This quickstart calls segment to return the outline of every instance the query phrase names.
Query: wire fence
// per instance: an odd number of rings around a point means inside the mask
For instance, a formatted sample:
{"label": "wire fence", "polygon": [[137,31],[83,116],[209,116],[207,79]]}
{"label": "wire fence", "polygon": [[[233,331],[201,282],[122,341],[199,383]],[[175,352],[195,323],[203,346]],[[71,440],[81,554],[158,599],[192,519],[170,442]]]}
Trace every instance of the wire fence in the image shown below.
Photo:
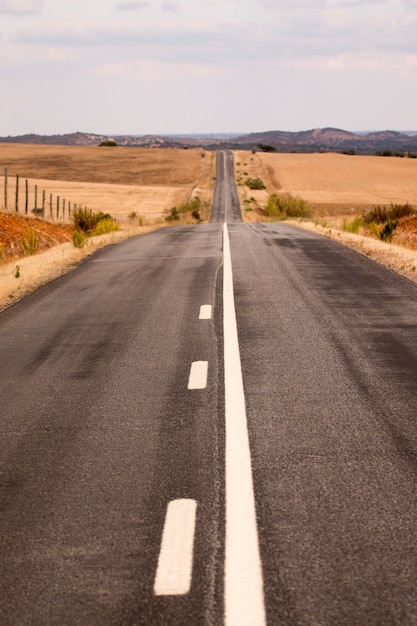
{"label": "wire fence", "polygon": [[0,210],[7,213],[11,213],[40,218],[50,221],[59,222],[70,222],[72,219],[72,213],[78,208],[77,204],[70,201],[57,195],[53,195],[32,182],[28,179],[24,179],[17,174],[10,174],[7,169],[4,169],[4,174],[0,176],[0,184],[3,183],[0,193]]}

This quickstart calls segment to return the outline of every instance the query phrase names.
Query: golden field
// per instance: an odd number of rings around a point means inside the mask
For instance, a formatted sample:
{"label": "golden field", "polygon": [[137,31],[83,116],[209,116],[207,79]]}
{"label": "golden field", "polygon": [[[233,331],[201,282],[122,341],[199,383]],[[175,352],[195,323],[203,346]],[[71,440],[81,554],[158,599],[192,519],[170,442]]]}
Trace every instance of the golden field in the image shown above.
{"label": "golden field", "polygon": [[[302,154],[252,153],[239,151],[235,153],[235,161],[241,165],[237,167],[237,176],[245,178],[244,171],[251,177],[260,177],[266,185],[266,192],[253,192],[248,190],[246,195],[253,196],[261,203],[267,198],[268,194],[280,191],[297,195],[313,204],[318,215],[352,214],[352,210],[359,213],[375,205],[388,205],[392,203],[417,205],[417,159],[390,157],[362,156],[351,156],[333,153],[317,154]],[[241,188],[242,196],[245,190]]]}
{"label": "golden field", "polygon": [[4,203],[3,171],[7,167],[9,178],[9,211],[13,206],[13,175],[20,174],[19,212],[24,212],[24,197],[23,180],[29,179],[30,207],[33,203],[34,189],[38,185],[38,207],[41,202],[40,193],[46,191],[47,207],[50,193],[69,202],[86,206],[94,211],[109,213],[120,221],[126,221],[133,212],[142,217],[145,223],[151,223],[163,219],[164,211],[197,195],[201,200],[210,202],[214,184],[215,168],[215,154],[201,149],[180,149],[87,147],[10,144],[2,143],[0,147],[0,208]]}

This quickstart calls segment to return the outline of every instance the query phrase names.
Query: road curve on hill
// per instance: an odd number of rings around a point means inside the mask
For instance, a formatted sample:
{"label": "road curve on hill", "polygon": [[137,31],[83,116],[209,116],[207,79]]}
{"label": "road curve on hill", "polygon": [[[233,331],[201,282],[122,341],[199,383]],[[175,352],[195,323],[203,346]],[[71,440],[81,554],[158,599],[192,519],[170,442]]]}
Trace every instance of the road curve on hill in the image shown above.
{"label": "road curve on hill", "polygon": [[232,175],[232,153],[220,153],[211,224],[167,228],[99,251],[71,273],[42,288],[0,314],[0,624],[15,625],[253,624],[313,625],[417,625],[417,506],[416,502],[417,447],[417,287],[352,250],[320,236],[283,224],[243,224]]}

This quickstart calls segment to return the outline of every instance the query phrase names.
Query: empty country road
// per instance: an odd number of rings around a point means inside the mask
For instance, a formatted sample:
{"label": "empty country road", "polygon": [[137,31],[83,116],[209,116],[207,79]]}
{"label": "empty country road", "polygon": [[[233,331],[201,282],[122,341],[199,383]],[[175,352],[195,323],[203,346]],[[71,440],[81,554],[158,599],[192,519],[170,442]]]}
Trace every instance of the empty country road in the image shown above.
{"label": "empty country road", "polygon": [[167,228],[99,251],[74,270],[0,313],[0,624],[5,625],[254,625],[316,626],[417,625],[417,286],[339,243],[281,223],[243,224],[233,178],[233,154],[221,151],[218,156],[217,184],[210,224]]}

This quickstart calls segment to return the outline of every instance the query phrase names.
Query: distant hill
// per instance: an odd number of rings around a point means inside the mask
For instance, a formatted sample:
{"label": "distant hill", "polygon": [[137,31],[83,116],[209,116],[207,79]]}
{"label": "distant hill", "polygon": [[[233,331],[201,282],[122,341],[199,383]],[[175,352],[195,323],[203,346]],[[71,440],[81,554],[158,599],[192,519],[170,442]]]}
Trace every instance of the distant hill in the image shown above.
{"label": "distant hill", "polygon": [[233,140],[236,144],[264,146],[265,150],[269,146],[280,152],[320,152],[324,151],[353,152],[360,154],[372,154],[385,151],[400,152],[417,152],[417,136],[393,131],[382,131],[365,134],[360,134],[334,128],[324,128],[298,132],[271,131],[260,133],[254,133],[238,137]]}
{"label": "distant hill", "polygon": [[281,152],[344,152],[354,154],[371,154],[387,152],[398,153],[417,152],[417,131],[400,132],[396,131],[381,131],[365,133],[355,133],[335,128],[322,128],[298,132],[272,131],[253,133],[236,136],[230,133],[175,136],[141,135],[103,135],[79,132],[60,135],[45,135],[29,134],[18,136],[0,137],[0,143],[24,143],[62,145],[96,146],[113,139],[119,146],[131,146],[167,148],[202,147],[209,149],[222,149],[227,148],[265,150]]}

